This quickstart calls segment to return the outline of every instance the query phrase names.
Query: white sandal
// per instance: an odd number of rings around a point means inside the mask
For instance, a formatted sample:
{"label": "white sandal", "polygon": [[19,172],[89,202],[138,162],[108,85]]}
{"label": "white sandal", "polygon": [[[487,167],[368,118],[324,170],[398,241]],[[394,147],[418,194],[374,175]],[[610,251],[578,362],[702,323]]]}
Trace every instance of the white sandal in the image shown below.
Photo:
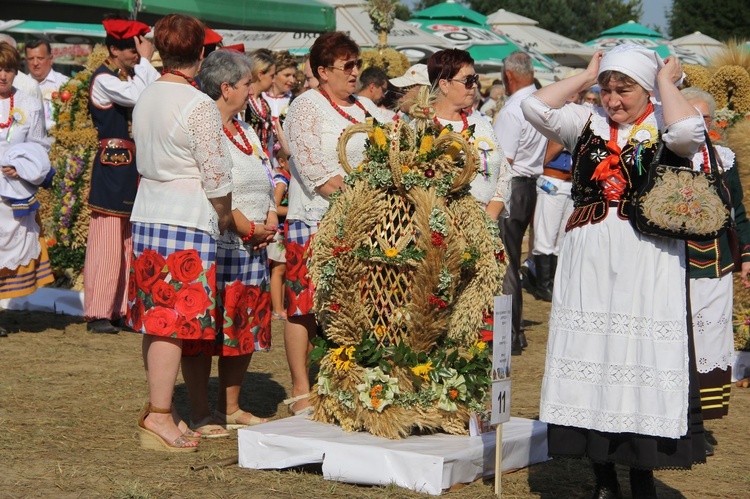
{"label": "white sandal", "polygon": [[297,403],[297,402],[308,398],[309,396],[309,392],[307,393],[290,398],[284,400],[283,403],[287,405],[290,413],[294,415],[306,414],[310,414],[313,410],[312,406],[308,406],[302,409],[296,411],[291,408]]}

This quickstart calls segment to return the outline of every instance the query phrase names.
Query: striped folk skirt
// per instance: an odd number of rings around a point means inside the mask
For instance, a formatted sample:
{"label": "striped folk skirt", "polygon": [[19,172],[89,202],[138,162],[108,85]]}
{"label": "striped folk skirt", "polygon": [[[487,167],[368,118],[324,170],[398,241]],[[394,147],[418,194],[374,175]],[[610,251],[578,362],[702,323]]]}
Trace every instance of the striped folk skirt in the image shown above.
{"label": "striped folk skirt", "polygon": [[0,299],[23,297],[32,293],[38,288],[54,282],[54,278],[50,264],[45,239],[40,236],[40,253],[38,257],[32,260],[26,265],[20,266],[13,270],[5,268],[0,269]]}

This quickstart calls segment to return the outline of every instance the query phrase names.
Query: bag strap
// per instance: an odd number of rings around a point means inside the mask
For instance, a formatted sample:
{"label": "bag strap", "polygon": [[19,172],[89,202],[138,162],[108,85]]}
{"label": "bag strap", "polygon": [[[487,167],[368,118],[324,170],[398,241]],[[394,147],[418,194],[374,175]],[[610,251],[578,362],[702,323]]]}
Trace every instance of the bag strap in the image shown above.
{"label": "bag strap", "polygon": [[704,130],[705,143],[708,153],[710,166],[711,170],[715,175],[719,176],[721,173],[718,167],[716,155],[716,152],[707,132]]}
{"label": "bag strap", "polygon": [[662,157],[665,152],[665,145],[662,139],[662,134],[659,130],[658,139],[658,143],[656,151],[655,151],[653,159],[649,169],[651,171],[655,170],[662,162]]}

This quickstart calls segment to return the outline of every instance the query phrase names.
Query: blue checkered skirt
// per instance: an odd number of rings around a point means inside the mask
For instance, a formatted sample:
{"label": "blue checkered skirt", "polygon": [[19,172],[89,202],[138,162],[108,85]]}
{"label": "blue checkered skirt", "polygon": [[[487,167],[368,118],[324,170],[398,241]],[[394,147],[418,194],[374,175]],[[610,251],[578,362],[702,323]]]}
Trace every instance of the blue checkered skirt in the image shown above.
{"label": "blue checkered skirt", "polygon": [[187,340],[184,344],[199,340],[215,340],[217,291],[216,284],[216,242],[208,233],[197,229],[164,224],[132,222],[133,256],[129,280],[127,322],[130,327],[142,333]]}

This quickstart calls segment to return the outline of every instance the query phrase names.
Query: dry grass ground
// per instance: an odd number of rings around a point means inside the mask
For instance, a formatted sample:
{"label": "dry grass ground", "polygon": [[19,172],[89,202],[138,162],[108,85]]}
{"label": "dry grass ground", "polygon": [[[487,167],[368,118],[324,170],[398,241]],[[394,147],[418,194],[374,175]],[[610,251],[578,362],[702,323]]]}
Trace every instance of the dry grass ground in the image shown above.
{"label": "dry grass ground", "polygon": [[[147,396],[140,354],[139,334],[92,335],[78,319],[37,313],[0,311],[0,323],[18,333],[0,341],[0,497],[112,497],[119,498],[214,497],[272,498],[307,497],[412,498],[424,495],[394,487],[365,487],[325,481],[316,467],[278,471],[254,471],[232,466],[191,471],[189,466],[219,460],[236,454],[236,438],[203,441],[197,454],[171,455],[139,449],[135,422]],[[707,424],[719,441],[714,458],[689,472],[657,471],[660,497],[737,498],[750,496],[750,470],[748,463],[750,416],[750,389],[733,389],[730,417]],[[502,476],[504,497],[588,498],[594,485],[585,462],[555,460]],[[513,415],[531,418],[537,417],[547,331],[548,304],[538,302],[526,294],[529,348],[521,357],[513,357]],[[281,402],[291,391],[284,353],[281,322],[274,325],[274,349],[271,353],[255,355],[246,377],[243,392],[243,406],[261,416],[281,418],[288,414]],[[474,499],[493,496],[493,482],[479,482],[448,493],[449,497]],[[187,397],[183,381],[179,378],[175,397],[178,410],[187,417]],[[212,378],[212,394],[215,398],[216,380]]]}

